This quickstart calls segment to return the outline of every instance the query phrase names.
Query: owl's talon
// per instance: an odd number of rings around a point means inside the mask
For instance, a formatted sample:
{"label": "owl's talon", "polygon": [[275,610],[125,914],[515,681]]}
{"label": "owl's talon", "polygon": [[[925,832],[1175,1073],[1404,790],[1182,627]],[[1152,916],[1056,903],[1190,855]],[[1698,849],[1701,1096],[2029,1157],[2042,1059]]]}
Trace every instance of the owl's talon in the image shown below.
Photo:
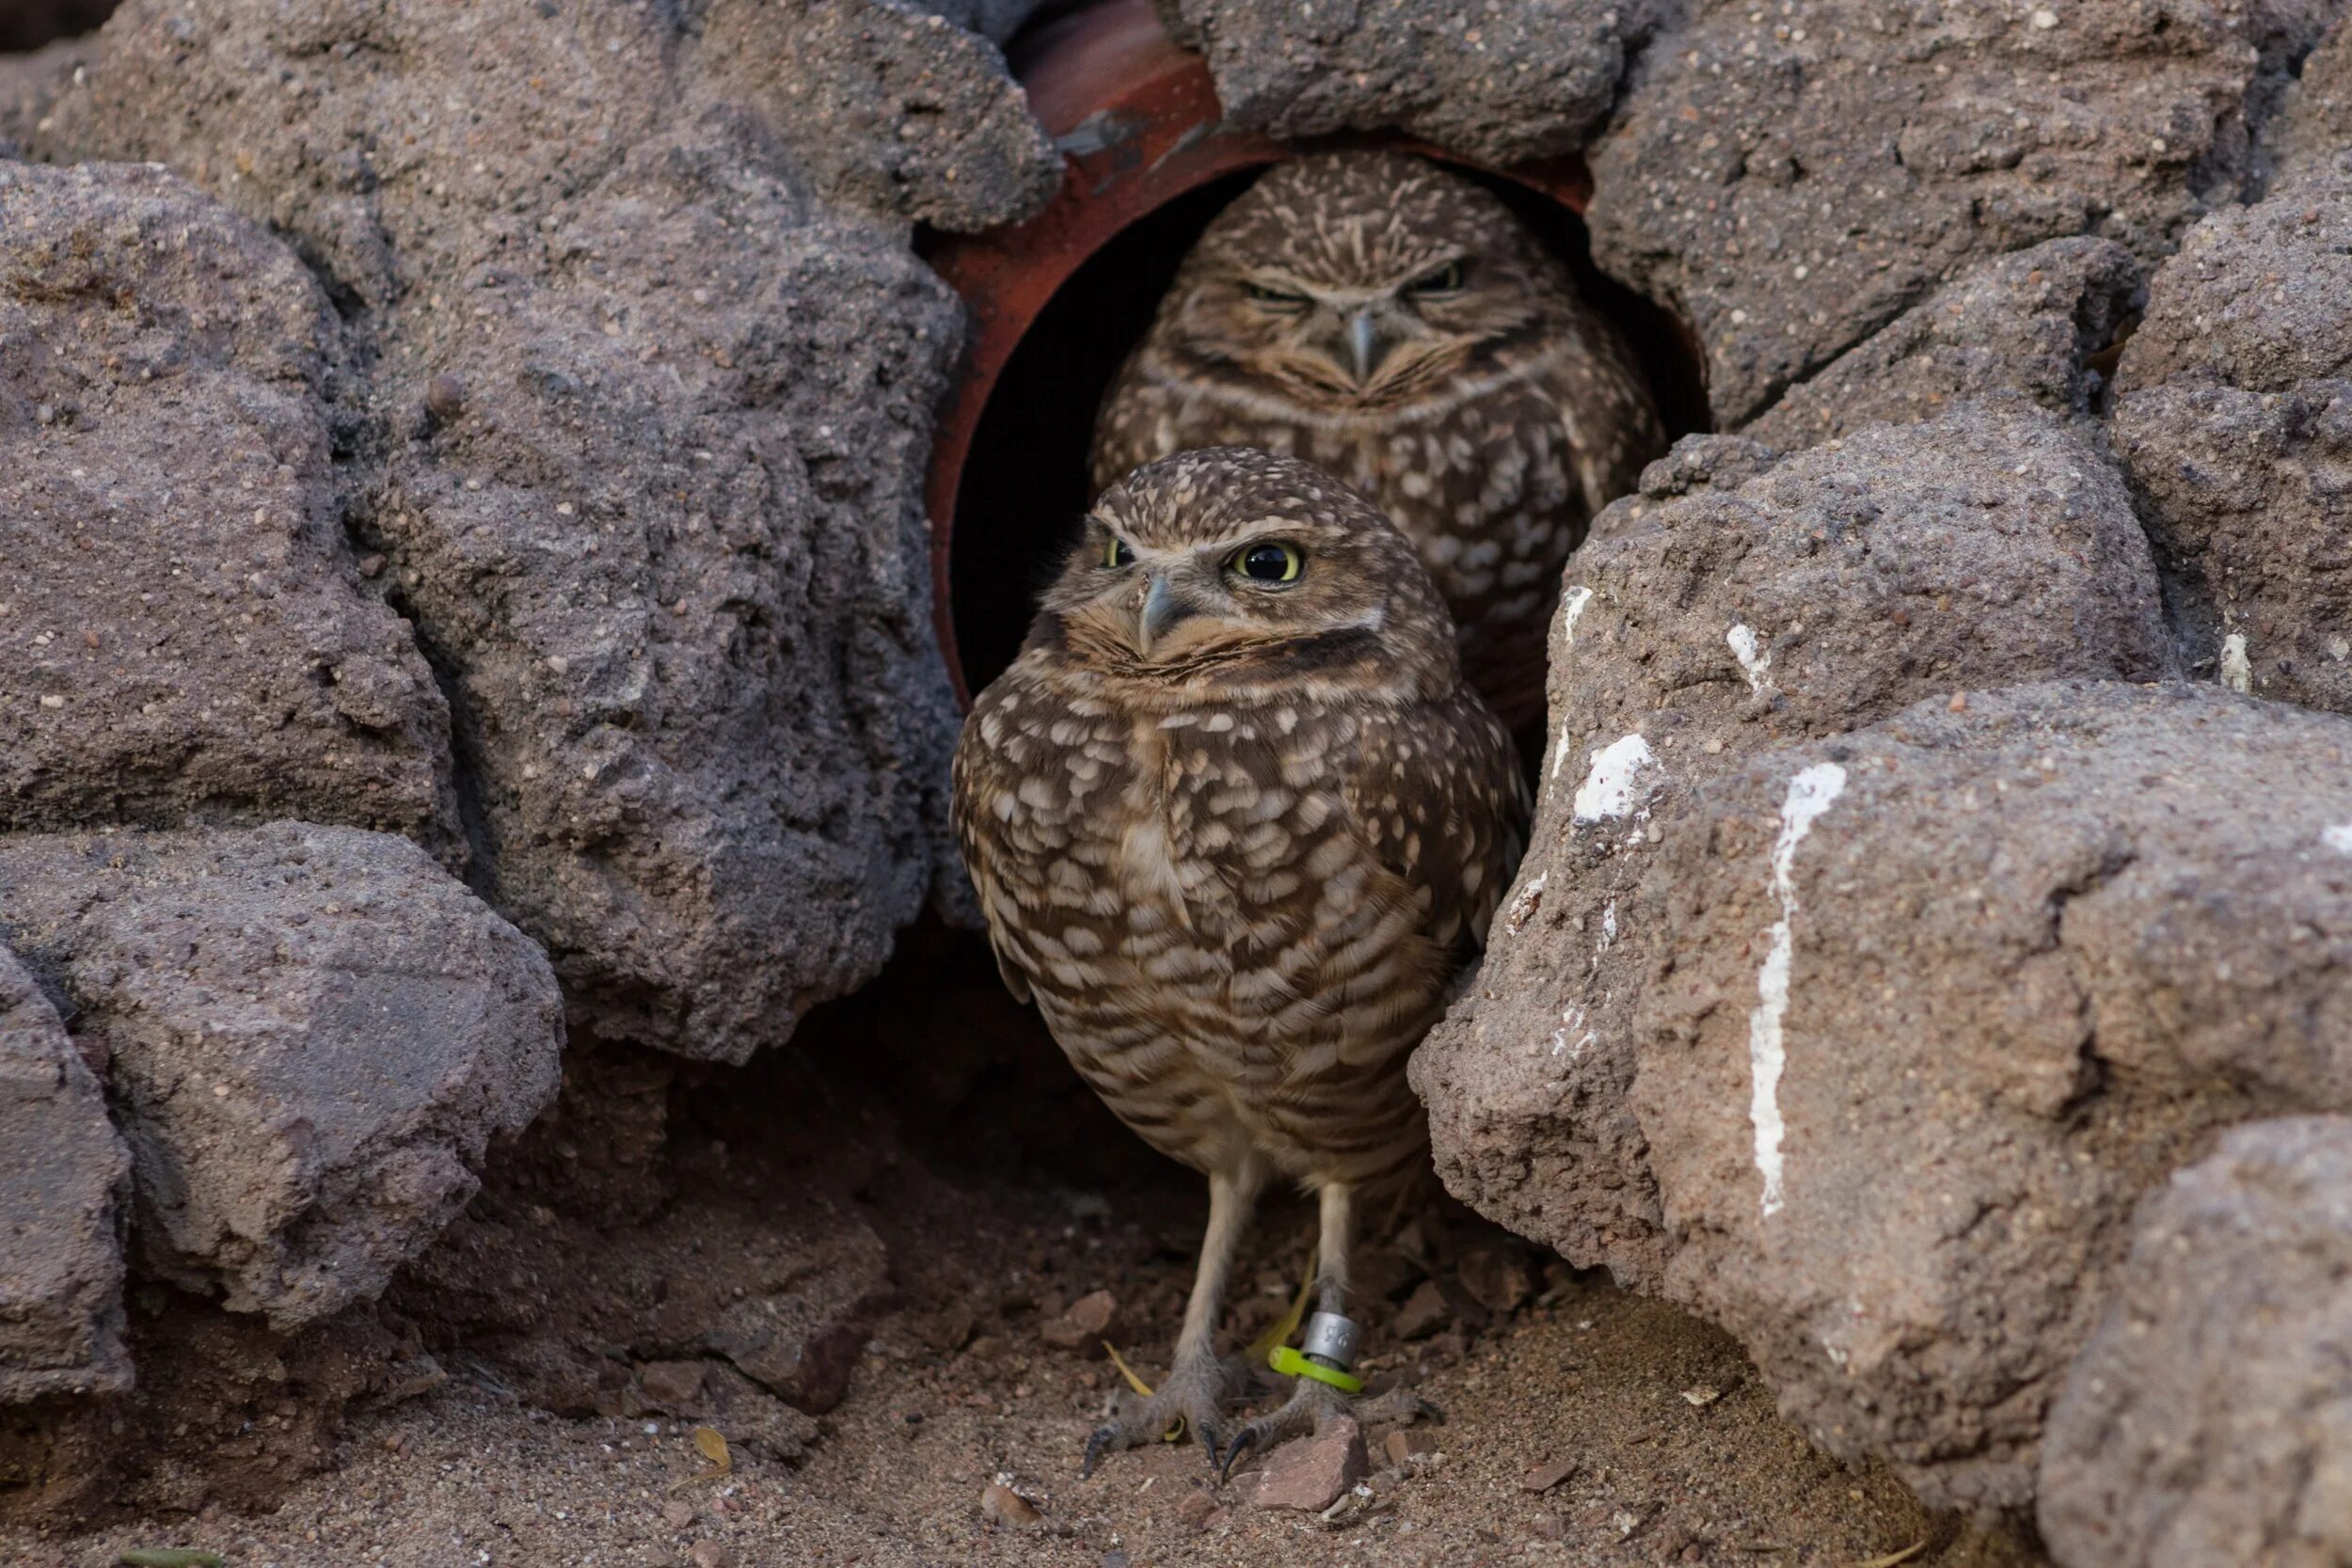
{"label": "owl's talon", "polygon": [[1108,1454],[1165,1438],[1180,1425],[1201,1443],[1214,1463],[1225,1448],[1220,1408],[1226,1394],[1226,1373],[1214,1360],[1186,1366],[1181,1362],[1156,1392],[1095,1429],[1089,1436],[1082,1458],[1081,1479],[1089,1479],[1100,1462]]}
{"label": "owl's talon", "polygon": [[1234,1434],[1228,1448],[1225,1462],[1219,1473],[1219,1485],[1225,1484],[1243,1457],[1249,1452],[1269,1450],[1293,1437],[1320,1429],[1338,1417],[1359,1413],[1358,1402],[1326,1384],[1300,1377],[1290,1400],[1276,1411],[1253,1420]]}

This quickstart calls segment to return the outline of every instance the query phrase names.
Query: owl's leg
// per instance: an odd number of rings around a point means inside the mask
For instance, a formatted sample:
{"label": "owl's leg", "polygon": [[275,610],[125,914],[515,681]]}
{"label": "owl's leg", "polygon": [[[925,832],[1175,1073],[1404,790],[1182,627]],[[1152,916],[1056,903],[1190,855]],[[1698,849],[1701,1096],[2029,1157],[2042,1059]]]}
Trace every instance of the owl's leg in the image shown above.
{"label": "owl's leg", "polygon": [[1204,1447],[1211,1466],[1218,1465],[1223,1446],[1222,1406],[1232,1392],[1232,1380],[1215,1354],[1214,1341],[1228,1279],[1253,1206],[1265,1177],[1264,1167],[1251,1155],[1231,1173],[1213,1172],[1210,1177],[1210,1212],[1195,1280],[1168,1377],[1149,1398],[1097,1428],[1087,1440],[1081,1477],[1089,1477],[1104,1454],[1162,1438],[1181,1418]]}
{"label": "owl's leg", "polygon": [[[1291,1399],[1279,1409],[1246,1425],[1227,1446],[1219,1481],[1229,1478],[1235,1464],[1248,1451],[1268,1449],[1292,1437],[1314,1430],[1356,1408],[1353,1398],[1336,1387],[1307,1376],[1298,1376]],[[1353,1188],[1340,1183],[1327,1183],[1321,1188],[1317,1290],[1317,1313],[1345,1319],[1349,1293],[1349,1262],[1352,1246]]]}

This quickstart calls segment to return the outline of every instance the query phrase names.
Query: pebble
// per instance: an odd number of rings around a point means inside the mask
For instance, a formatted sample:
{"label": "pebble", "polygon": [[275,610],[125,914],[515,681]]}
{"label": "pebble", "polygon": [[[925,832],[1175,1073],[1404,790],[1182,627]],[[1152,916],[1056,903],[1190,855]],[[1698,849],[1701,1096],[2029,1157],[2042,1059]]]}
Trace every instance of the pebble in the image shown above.
{"label": "pebble", "polygon": [[1522,1476],[1519,1483],[1522,1489],[1538,1494],[1548,1492],[1568,1478],[1578,1468],[1578,1461],[1573,1458],[1556,1460],[1547,1460],[1530,1467]]}
{"label": "pebble", "polygon": [[1359,1424],[1351,1417],[1342,1417],[1311,1436],[1275,1449],[1251,1501],[1256,1508],[1318,1513],[1327,1509],[1364,1476],[1370,1465]]}
{"label": "pebble", "polygon": [[1041,1522],[1041,1514],[1035,1505],[1009,1487],[999,1483],[992,1483],[984,1488],[980,1500],[982,1517],[993,1525],[1028,1528]]}
{"label": "pebble", "polygon": [[658,1405],[681,1406],[693,1402],[701,1396],[706,1373],[706,1366],[700,1361],[658,1361],[646,1363],[640,1372],[641,1386],[646,1398]]}
{"label": "pebble", "polygon": [[1471,1297],[1498,1316],[1506,1316],[1529,1300],[1533,1289],[1525,1258],[1515,1250],[1498,1245],[1476,1247],[1463,1256],[1458,1268],[1459,1282]]}
{"label": "pebble", "polygon": [[719,1543],[706,1540],[694,1544],[688,1551],[688,1560],[696,1568],[735,1568],[732,1555]]}
{"label": "pebble", "polygon": [[1398,1427],[1387,1433],[1382,1445],[1384,1457],[1389,1465],[1402,1472],[1410,1473],[1413,1460],[1436,1451],[1436,1439],[1426,1432]]}
{"label": "pebble", "polygon": [[1197,1531],[1206,1528],[1211,1519],[1221,1512],[1220,1504],[1215,1495],[1198,1488],[1187,1493],[1175,1511],[1179,1521],[1188,1528]]}
{"label": "pebble", "polygon": [[462,380],[451,374],[439,374],[429,379],[424,397],[426,410],[435,420],[444,421],[453,419],[463,411],[466,400],[466,388]]}
{"label": "pebble", "polygon": [[674,1498],[662,1503],[660,1511],[663,1520],[673,1529],[683,1530],[690,1528],[695,1522],[696,1514],[694,1507],[683,1498]]}
{"label": "pebble", "polygon": [[1040,1338],[1047,1344],[1061,1350],[1083,1350],[1091,1354],[1101,1354],[1101,1342],[1112,1333],[1118,1315],[1117,1301],[1109,1291],[1097,1291],[1079,1299],[1039,1328]]}
{"label": "pebble", "polygon": [[1393,1324],[1393,1331],[1398,1338],[1407,1339],[1423,1338],[1436,1332],[1451,1321],[1452,1314],[1440,1289],[1435,1281],[1425,1280],[1420,1284],[1398,1310]]}

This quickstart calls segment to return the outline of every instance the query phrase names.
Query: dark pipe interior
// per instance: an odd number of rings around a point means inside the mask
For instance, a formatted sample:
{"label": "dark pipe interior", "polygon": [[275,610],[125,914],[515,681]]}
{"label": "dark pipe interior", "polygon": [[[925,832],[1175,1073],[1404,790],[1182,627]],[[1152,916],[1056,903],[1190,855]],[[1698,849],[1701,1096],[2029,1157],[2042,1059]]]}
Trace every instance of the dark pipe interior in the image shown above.
{"label": "dark pipe interior", "polygon": [[[977,692],[1019,652],[1040,590],[1058,571],[1089,502],[1087,457],[1095,413],[1114,375],[1144,331],[1184,256],[1211,219],[1263,172],[1249,169],[1193,190],[1132,225],[1079,268],[1038,317],[1010,357],[981,416],[961,476],[949,555],[949,588],[958,655],[971,689]],[[1570,266],[1587,297],[1622,325],[1646,370],[1671,437],[1708,428],[1700,364],[1686,331],[1675,318],[1595,268],[1582,220],[1549,198],[1506,180],[1465,170],[1507,201]]]}

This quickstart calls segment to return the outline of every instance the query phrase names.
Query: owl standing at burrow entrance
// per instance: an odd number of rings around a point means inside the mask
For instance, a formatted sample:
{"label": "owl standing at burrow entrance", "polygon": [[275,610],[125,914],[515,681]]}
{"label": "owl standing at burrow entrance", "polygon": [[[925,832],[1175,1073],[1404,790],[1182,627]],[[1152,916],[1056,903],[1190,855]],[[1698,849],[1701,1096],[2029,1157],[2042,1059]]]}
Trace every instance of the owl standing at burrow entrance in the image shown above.
{"label": "owl standing at burrow entrance", "polygon": [[[1247,449],[1194,451],[1147,466],[1101,496],[1014,664],[977,697],[954,759],[955,823],[1006,983],[1037,1005],[1067,1056],[1117,1115],[1155,1148],[1208,1176],[1208,1231],[1170,1373],[1150,1400],[1095,1432],[1085,1459],[1159,1436],[1181,1418],[1221,1466],[1348,1408],[1355,1334],[1346,1306],[1355,1205],[1426,1168],[1426,1117],[1406,1081],[1406,1056],[1440,1014],[1517,867],[1530,806],[1507,732],[1462,679],[1451,621],[1413,546],[1361,497],[1307,464]],[[1320,1194],[1319,1306],[1301,1346],[1276,1366],[1299,1379],[1288,1404],[1227,1437],[1228,1372],[1213,1350],[1225,1281],[1256,1194],[1279,1178]]]}
{"label": "owl standing at burrow entrance", "polygon": [[1469,678],[1514,727],[1542,714],[1545,640],[1566,557],[1600,507],[1633,488],[1642,467],[1664,449],[1662,431],[1645,383],[1620,336],[1579,294],[1568,270],[1501,200],[1475,183],[1414,156],[1349,151],[1306,158],[1273,168],[1212,223],[1184,263],[1149,332],[1115,382],[1097,423],[1091,467],[1097,490],[1148,460],[1197,447],[1241,444],[1308,459],[1365,492],[1415,545],[1454,615]]}

